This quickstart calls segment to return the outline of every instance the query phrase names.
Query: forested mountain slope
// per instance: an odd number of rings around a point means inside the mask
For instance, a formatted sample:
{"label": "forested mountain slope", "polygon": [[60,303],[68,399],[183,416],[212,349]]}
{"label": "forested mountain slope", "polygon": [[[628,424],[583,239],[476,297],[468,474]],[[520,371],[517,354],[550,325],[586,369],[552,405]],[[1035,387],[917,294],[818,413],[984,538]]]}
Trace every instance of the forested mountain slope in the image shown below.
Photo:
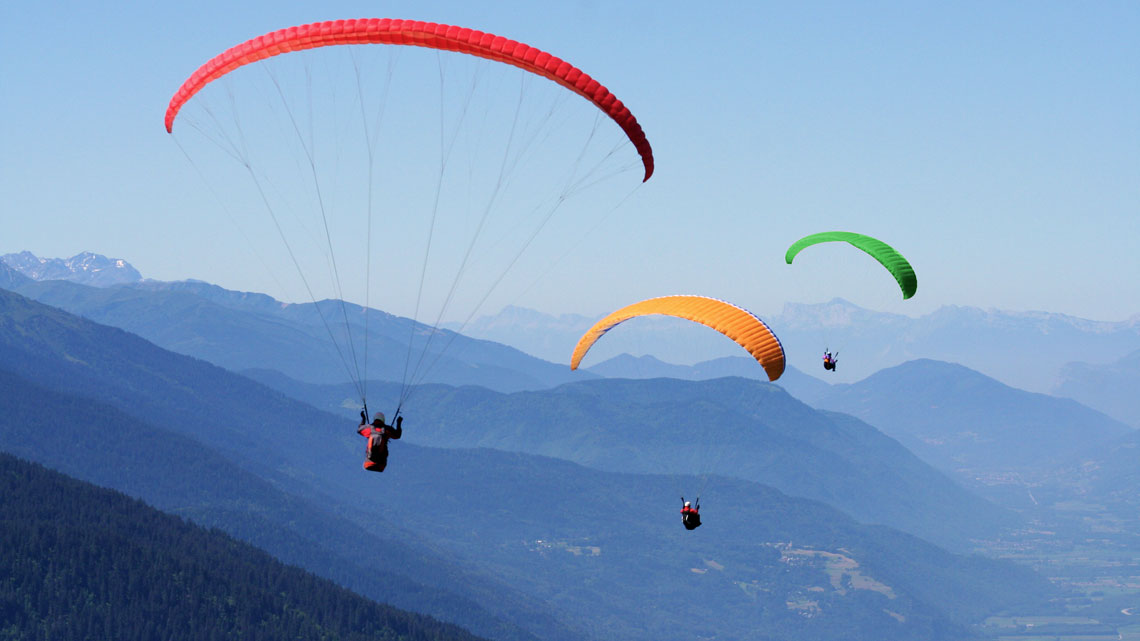
{"label": "forested mountain slope", "polygon": [[195,641],[233,639],[359,640],[474,641],[477,637],[458,627],[382,605],[277,560],[216,530],[210,531],[158,511],[120,493],[95,487],[5,454],[0,454],[0,617],[3,637],[52,641],[59,639],[154,639]]}

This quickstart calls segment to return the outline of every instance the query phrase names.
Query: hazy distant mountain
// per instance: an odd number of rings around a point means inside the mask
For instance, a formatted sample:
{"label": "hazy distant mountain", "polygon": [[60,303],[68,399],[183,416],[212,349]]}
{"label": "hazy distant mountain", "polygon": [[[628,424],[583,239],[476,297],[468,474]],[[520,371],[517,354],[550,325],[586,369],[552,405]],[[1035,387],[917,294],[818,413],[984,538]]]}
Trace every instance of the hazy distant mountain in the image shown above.
{"label": "hazy distant mountain", "polygon": [[774,383],[783,388],[794,397],[801,401],[810,405],[829,392],[832,388],[832,384],[801,371],[789,365],[785,370],[784,375]]}
{"label": "hazy distant mountain", "polygon": [[[636,379],[659,378],[663,377],[695,380],[693,366],[669,364],[649,355],[637,357],[627,354],[621,354],[587,369],[587,371],[609,378],[621,378]],[[763,369],[756,365],[762,373]]]}
{"label": "hazy distant mountain", "polygon": [[817,407],[844,412],[868,421],[899,441],[924,460],[941,469],[963,471],[972,476],[1044,469],[1081,451],[1092,450],[1132,431],[1129,427],[1074,401],[1015,389],[961,365],[928,360],[919,360],[883,370],[856,384],[836,386],[813,404]]}
{"label": "hazy distant mountain", "polygon": [[[1050,391],[1063,364],[1074,361],[1108,362],[1140,347],[1140,314],[1123,322],[1103,322],[1044,312],[1016,312],[949,306],[918,318],[875,312],[838,299],[825,304],[787,304],[780,315],[764,318],[783,343],[791,364],[809,372],[814,369],[825,346],[840,352],[840,368],[830,379],[839,382],[855,382],[878,370],[920,358],[957,362],[1024,390]],[[510,307],[501,314],[476,320],[466,329],[471,336],[491,338],[529,353],[560,362],[565,359],[580,336],[596,319],[577,316],[554,317]],[[670,363],[697,363],[716,357],[735,355],[738,348],[715,332],[678,334],[678,320],[655,317],[637,320],[637,351],[624,339],[599,341],[586,364],[587,368],[623,352],[651,353]]]}
{"label": "hazy distant mountain", "polygon": [[29,283],[31,279],[11,268],[4,262],[0,259],[0,288],[5,289],[12,290],[22,285]]}
{"label": "hazy distant mountain", "polygon": [[66,259],[54,258],[40,258],[27,251],[0,256],[0,260],[19,272],[34,280],[64,280],[97,287],[105,287],[118,284],[138,282],[142,280],[141,274],[125,260],[110,258],[90,252],[82,252]]}
{"label": "hazy distant mountain", "polygon": [[1055,395],[1074,399],[1133,427],[1140,428],[1140,349],[1112,363],[1101,365],[1084,362],[1068,363],[1061,371],[1060,380],[1051,392]]}
{"label": "hazy distant mountain", "polygon": [[[13,288],[21,294],[93,320],[133,332],[165,348],[202,359],[234,371],[249,369],[274,369],[300,380],[327,383],[348,381],[351,366],[341,360],[320,314],[339,320],[330,324],[346,359],[352,362],[343,334],[340,303],[332,301],[310,304],[284,304],[264,294],[236,292],[198,281],[168,283],[153,281],[107,288],[95,288],[62,281],[26,282]],[[594,378],[593,373],[572,371],[565,365],[545,362],[503,345],[444,332],[435,336],[424,360],[430,366],[423,380],[453,384],[476,384],[505,391],[545,388],[573,380]],[[369,359],[365,366],[362,353],[359,374],[378,379],[400,381],[404,379],[410,340],[416,347],[411,353],[414,359],[423,352],[431,328],[376,310],[369,311]],[[365,310],[361,306],[345,303],[344,312],[348,316],[357,348],[363,344]]]}
{"label": "hazy distant mountain", "polygon": [[839,299],[823,305],[786,305],[783,313],[770,321],[795,365],[808,358],[814,368],[824,346],[839,351],[840,365],[834,380],[853,383],[878,370],[922,358],[958,363],[1019,388],[1043,392],[1049,391],[1061,366],[1069,361],[1140,348],[1140,315],[1124,322],[1102,322],[1043,312],[1009,312],[948,305],[918,318],[872,312]]}
{"label": "hazy distant mountain", "polygon": [[130,639],[200,640],[213,638],[320,639],[336,638],[358,640],[392,638],[422,641],[475,641],[477,637],[460,628],[367,600],[327,580],[285,565],[264,552],[217,532],[195,526],[114,491],[99,488],[0,453],[0,576],[4,576],[4,633],[7,638]]}
{"label": "hazy distant mountain", "polygon": [[[701,362],[691,365],[679,365],[663,362],[652,356],[635,357],[628,354],[622,354],[589,368],[589,372],[610,378],[646,379],[651,378],[676,378],[686,380],[706,380],[734,376],[766,381],[768,375],[751,357],[729,356]],[[775,383],[800,400],[808,403],[828,392],[829,383],[804,373],[789,365],[782,376]]]}
{"label": "hazy distant mountain", "polygon": [[[484,447],[561,458],[604,470],[641,473],[718,474],[769,484],[788,494],[821,500],[869,523],[884,523],[954,549],[970,549],[970,539],[988,537],[1021,523],[1015,516],[973,495],[870,426],[849,416],[814,411],[773,384],[736,378],[705,381],[611,379],[576,383],[549,390],[503,394],[480,388],[429,386],[417,389],[405,412],[423,426],[404,437],[410,442],[439,447]],[[340,404],[352,392],[344,387],[310,386],[260,372],[251,374],[289,395],[329,411],[345,411]],[[374,407],[393,408],[398,388],[374,385]],[[677,494],[700,493],[700,484],[675,490]]]}
{"label": "hazy distant mountain", "polygon": [[[582,334],[601,318],[574,314],[552,315],[515,306],[508,306],[497,314],[478,318],[464,327],[463,332],[470,336],[500,342],[551,362],[568,363],[571,352]],[[679,337],[676,330],[680,327],[687,328],[693,326],[690,321],[661,316],[649,316],[637,319],[629,327],[620,327],[594,346],[584,364],[587,369],[629,351],[631,345],[653,352],[670,363],[695,363],[723,356],[738,355],[740,348],[713,330],[691,332]]]}
{"label": "hazy distant mountain", "polygon": [[509,345],[539,358],[554,362],[568,362],[572,350],[582,333],[600,318],[574,314],[563,314],[556,316],[512,305],[504,308],[497,314],[478,317],[462,327],[457,323],[443,324],[446,328],[461,332],[466,335]]}
{"label": "hazy distant mountain", "polygon": [[[1004,608],[1048,598],[1052,590],[1038,577],[1009,563],[954,555],[885,527],[858,525],[836,510],[752,483],[720,478],[702,530],[690,534],[679,526],[671,477],[600,472],[556,459],[478,449],[439,450],[411,445],[410,434],[434,429],[426,413],[411,419],[384,476],[363,472],[353,418],[327,415],[209,364],[162,350],[137,338],[0,291],[0,369],[6,372],[2,438],[49,458],[143,487],[140,475],[168,472],[156,484],[189,499],[202,490],[199,502],[187,506],[192,514],[211,513],[231,527],[316,563],[315,555],[337,560],[346,549],[361,555],[355,569],[365,571],[395,548],[424,550],[424,558],[409,557],[397,567],[436,589],[445,588],[543,639],[690,639],[702,634],[724,639],[777,638],[793,641],[827,638],[959,639],[965,626]],[[248,485],[267,498],[284,491],[295,509],[284,511],[241,499]],[[342,532],[309,550],[304,541],[324,529]],[[344,518],[381,536],[345,534]],[[437,560],[452,555],[458,567],[450,573]],[[215,509],[212,500],[221,491],[234,498]],[[407,535],[390,544],[393,522]],[[203,461],[204,451],[189,440],[221,454]],[[183,470],[200,480],[179,483]],[[457,568],[480,568],[482,578]],[[335,563],[321,571],[338,575]],[[148,435],[147,420],[160,424]],[[471,613],[451,612],[451,621]],[[713,385],[672,381],[671,385]]]}
{"label": "hazy distant mountain", "polygon": [[668,377],[689,380],[706,380],[734,376],[767,381],[768,377],[763,368],[751,357],[729,356],[704,361],[691,365],[679,365],[665,362],[649,355],[637,357],[627,354],[621,354],[586,369],[607,378],[622,378],[639,379]]}

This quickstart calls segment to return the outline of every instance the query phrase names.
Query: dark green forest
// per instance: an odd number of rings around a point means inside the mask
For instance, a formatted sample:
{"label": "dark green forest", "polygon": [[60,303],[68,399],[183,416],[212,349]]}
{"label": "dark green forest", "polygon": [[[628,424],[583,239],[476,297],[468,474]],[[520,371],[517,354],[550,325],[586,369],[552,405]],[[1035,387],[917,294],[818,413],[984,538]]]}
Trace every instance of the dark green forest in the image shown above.
{"label": "dark green forest", "polygon": [[265,553],[215,530],[204,530],[120,493],[91,486],[5,454],[0,457],[0,639],[43,640],[73,639],[262,640],[466,640],[478,638],[455,626],[372,602],[332,583],[277,561]]}

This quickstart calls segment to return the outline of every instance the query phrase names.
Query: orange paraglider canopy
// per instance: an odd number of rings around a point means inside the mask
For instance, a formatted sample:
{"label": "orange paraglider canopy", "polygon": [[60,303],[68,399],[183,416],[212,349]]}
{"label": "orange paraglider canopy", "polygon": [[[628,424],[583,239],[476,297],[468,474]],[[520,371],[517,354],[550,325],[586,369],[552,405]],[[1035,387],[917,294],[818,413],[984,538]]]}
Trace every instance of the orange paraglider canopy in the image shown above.
{"label": "orange paraglider canopy", "polygon": [[574,350],[571,360],[571,369],[577,369],[583,357],[599,338],[616,325],[635,317],[658,314],[681,318],[705,325],[720,332],[746,349],[763,367],[770,381],[775,381],[781,376],[785,368],[785,357],[780,341],[761,319],[748,311],[725,301],[701,296],[677,295],[649,299],[622,308],[601,319],[582,336]]}

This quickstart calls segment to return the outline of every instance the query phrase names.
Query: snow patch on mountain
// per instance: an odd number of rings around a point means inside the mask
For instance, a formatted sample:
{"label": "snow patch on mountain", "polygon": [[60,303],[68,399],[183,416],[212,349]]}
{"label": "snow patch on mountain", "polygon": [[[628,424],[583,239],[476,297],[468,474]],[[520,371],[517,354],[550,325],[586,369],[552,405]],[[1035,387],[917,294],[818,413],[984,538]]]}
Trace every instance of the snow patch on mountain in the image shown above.
{"label": "snow patch on mountain", "polygon": [[28,251],[0,256],[0,260],[13,269],[27,277],[37,281],[52,280],[63,280],[98,287],[102,287],[139,282],[143,280],[141,274],[124,259],[112,258],[90,252],[82,252],[69,258],[41,258]]}

